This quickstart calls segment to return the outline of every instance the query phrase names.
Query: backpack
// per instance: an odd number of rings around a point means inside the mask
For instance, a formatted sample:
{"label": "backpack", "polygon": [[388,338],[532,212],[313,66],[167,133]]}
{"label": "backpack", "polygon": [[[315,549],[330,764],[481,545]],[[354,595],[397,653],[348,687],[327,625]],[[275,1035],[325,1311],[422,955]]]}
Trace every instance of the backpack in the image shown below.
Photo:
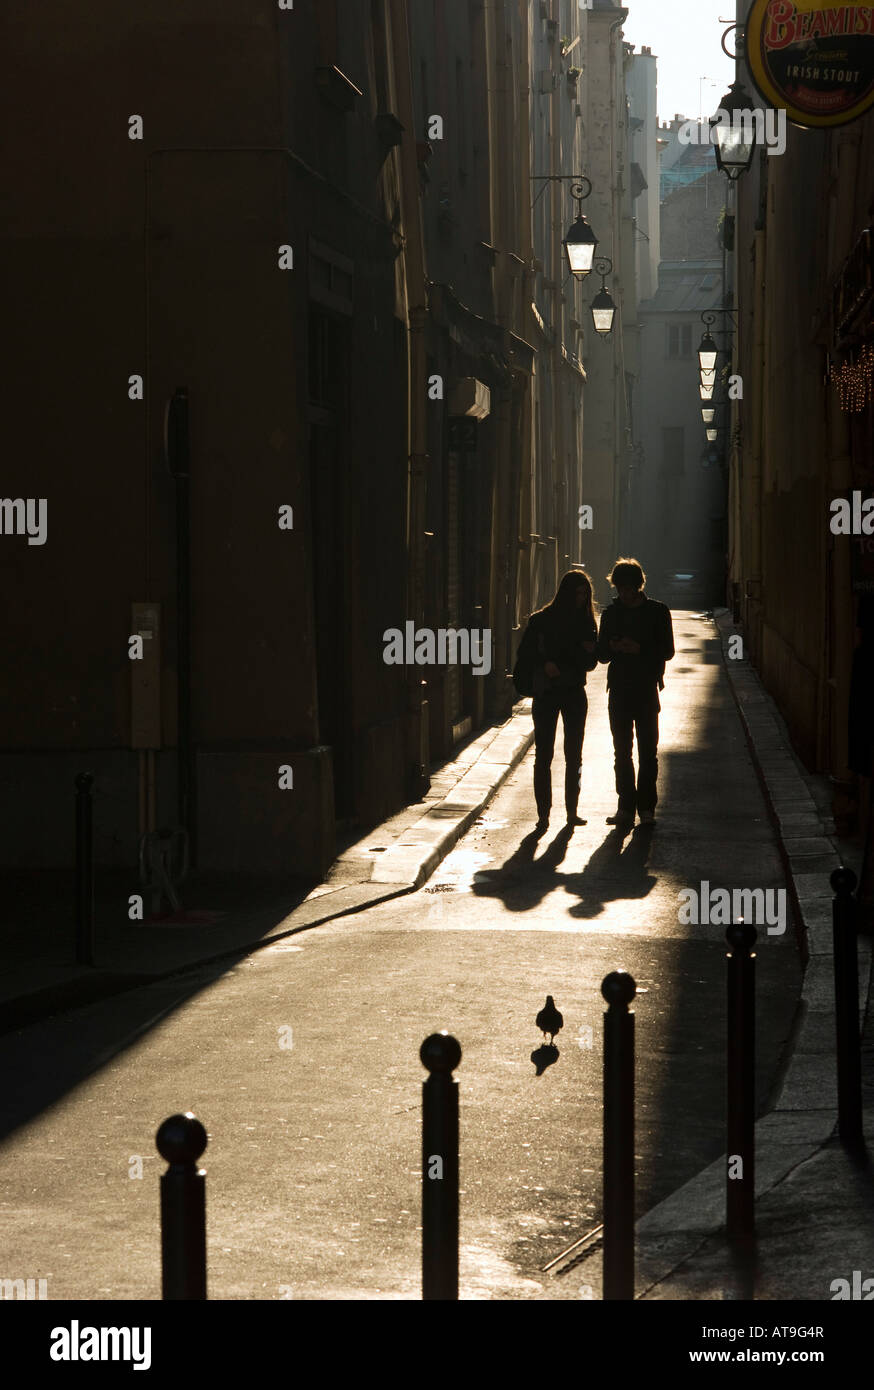
{"label": "backpack", "polygon": [[542,670],[543,658],[540,650],[542,643],[541,635],[533,630],[530,621],[518,650],[512,676],[513,682],[519,695],[524,697],[543,693],[545,682],[545,676]]}

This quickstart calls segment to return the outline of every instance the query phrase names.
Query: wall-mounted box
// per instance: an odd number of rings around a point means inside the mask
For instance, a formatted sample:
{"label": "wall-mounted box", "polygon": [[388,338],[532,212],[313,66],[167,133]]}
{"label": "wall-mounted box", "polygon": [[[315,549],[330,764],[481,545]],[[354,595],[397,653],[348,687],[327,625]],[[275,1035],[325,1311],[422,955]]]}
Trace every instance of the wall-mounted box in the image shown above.
{"label": "wall-mounted box", "polygon": [[161,672],[160,643],[160,604],[140,601],[131,605],[130,636],[139,636],[142,640],[142,658],[129,660],[131,671],[131,749],[157,749],[161,747]]}

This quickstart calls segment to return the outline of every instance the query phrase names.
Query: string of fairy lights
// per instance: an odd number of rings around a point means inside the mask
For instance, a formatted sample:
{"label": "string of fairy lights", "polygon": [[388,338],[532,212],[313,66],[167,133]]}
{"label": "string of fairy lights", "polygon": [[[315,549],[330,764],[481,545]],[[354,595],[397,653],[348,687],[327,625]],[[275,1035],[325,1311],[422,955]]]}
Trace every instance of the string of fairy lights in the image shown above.
{"label": "string of fairy lights", "polygon": [[841,410],[850,413],[861,413],[874,399],[874,344],[868,343],[859,352],[855,361],[848,359],[839,365],[831,364],[830,378],[837,391]]}

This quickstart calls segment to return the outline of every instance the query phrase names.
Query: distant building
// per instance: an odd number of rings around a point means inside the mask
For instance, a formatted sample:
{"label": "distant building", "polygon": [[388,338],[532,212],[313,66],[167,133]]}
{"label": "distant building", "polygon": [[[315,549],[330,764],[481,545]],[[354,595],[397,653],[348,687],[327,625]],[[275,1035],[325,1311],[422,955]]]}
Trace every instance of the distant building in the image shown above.
{"label": "distant building", "polygon": [[587,47],[583,115],[585,130],[586,171],[594,188],[583,209],[600,240],[596,253],[613,261],[607,284],[616,305],[613,333],[602,340],[593,330],[589,306],[602,281],[600,275],[592,273],[586,291],[585,329],[583,362],[587,376],[584,419],[583,500],[594,509],[594,529],[585,533],[582,557],[593,580],[599,601],[609,600],[612,592],[605,577],[622,545],[625,498],[632,457],[634,394],[637,366],[637,309],[636,252],[633,221],[635,201],[643,190],[639,176],[633,169],[626,83],[634,52],[622,39],[622,25],[629,11],[606,0],[580,12],[586,23]]}
{"label": "distant building", "polygon": [[[667,155],[670,167],[661,169],[660,243],[662,256],[656,293],[640,303],[641,347],[637,457],[631,494],[629,548],[642,560],[655,594],[670,601],[706,606],[718,603],[724,591],[726,555],[726,474],[724,461],[728,412],[719,407],[713,421],[721,430],[715,447],[706,441],[699,386],[698,348],[704,329],[700,314],[724,306],[723,248],[720,234],[721,188],[710,146],[684,145],[674,138],[684,119],[677,116],[662,140],[662,162]],[[723,316],[718,315],[710,331],[721,346],[726,342]]]}
{"label": "distant building", "polygon": [[626,85],[629,115],[629,150],[632,199],[634,203],[634,222],[635,271],[639,301],[648,300],[656,291],[660,258],[660,152],[657,118],[657,57],[645,45],[639,54],[632,53],[627,69]]}

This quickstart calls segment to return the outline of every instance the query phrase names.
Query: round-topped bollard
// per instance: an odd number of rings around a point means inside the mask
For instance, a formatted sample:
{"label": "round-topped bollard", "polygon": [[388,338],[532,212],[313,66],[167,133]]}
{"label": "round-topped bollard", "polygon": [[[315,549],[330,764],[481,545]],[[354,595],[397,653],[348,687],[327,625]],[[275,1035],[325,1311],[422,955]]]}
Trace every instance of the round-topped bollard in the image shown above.
{"label": "round-topped bollard", "polygon": [[603,1017],[604,1041],[603,1071],[603,1295],[605,1300],[628,1300],[634,1297],[634,1065],[635,1012],[629,1008],[636,996],[636,982],[629,972],[620,969],[610,973],[602,980],[601,993],[609,1007]]}
{"label": "round-topped bollard", "polygon": [[420,1059],[424,1067],[432,1074],[443,1074],[452,1072],[459,1065],[462,1055],[462,1050],[457,1040],[445,1030],[429,1035],[422,1044],[420,1050]]}
{"label": "round-topped bollard", "polygon": [[755,1235],[755,1097],[756,1011],[755,991],[757,930],[752,924],[740,919],[726,927],[725,939],[729,948],[725,958],[727,991],[726,1016],[727,1037],[726,1048],[726,1120],[727,1154],[740,1157],[742,1177],[738,1178],[731,1163],[726,1167],[726,1229],[730,1240],[747,1244]]}
{"label": "round-topped bollard", "polygon": [[830,874],[830,883],[835,895],[832,904],[832,934],[834,973],[838,1104],[838,1131],[841,1141],[852,1149],[862,1151],[864,1147],[861,1047],[858,1006],[859,994],[858,938],[860,922],[858,901],[855,896],[858,881],[855,873],[844,864]]}
{"label": "round-topped bollard", "polygon": [[196,1163],[207,1147],[208,1137],[204,1126],[190,1111],[169,1116],[160,1126],[156,1136],[156,1146],[162,1157],[172,1166],[183,1166]]}
{"label": "round-topped bollard", "polygon": [[420,1048],[420,1059],[429,1074],[422,1085],[422,1300],[457,1300],[459,1261],[459,1086],[452,1073],[461,1060],[462,1050],[456,1038],[444,1030],[427,1036]]}
{"label": "round-topped bollard", "polygon": [[90,772],[79,772],[75,778],[75,787],[78,792],[89,792],[93,789],[94,774]]}
{"label": "round-topped bollard", "polygon": [[851,896],[855,891],[857,884],[857,875],[850,869],[842,865],[830,874],[830,883],[833,890],[838,897],[845,898]]}
{"label": "round-topped bollard", "polygon": [[757,939],[757,932],[755,927],[748,923],[738,922],[728,925],[725,934],[726,940],[730,947],[735,951],[744,949],[751,950]]}
{"label": "round-topped bollard", "polygon": [[636,982],[628,972],[620,970],[609,973],[603,981],[601,987],[602,995],[609,1005],[629,1005],[636,996]]}
{"label": "round-topped bollard", "polygon": [[205,1197],[206,1173],[196,1165],[207,1145],[207,1133],[200,1121],[190,1112],[169,1116],[160,1126],[156,1136],[156,1146],[169,1166],[160,1179],[162,1274],[162,1299],[167,1300],[205,1300],[207,1296]]}

